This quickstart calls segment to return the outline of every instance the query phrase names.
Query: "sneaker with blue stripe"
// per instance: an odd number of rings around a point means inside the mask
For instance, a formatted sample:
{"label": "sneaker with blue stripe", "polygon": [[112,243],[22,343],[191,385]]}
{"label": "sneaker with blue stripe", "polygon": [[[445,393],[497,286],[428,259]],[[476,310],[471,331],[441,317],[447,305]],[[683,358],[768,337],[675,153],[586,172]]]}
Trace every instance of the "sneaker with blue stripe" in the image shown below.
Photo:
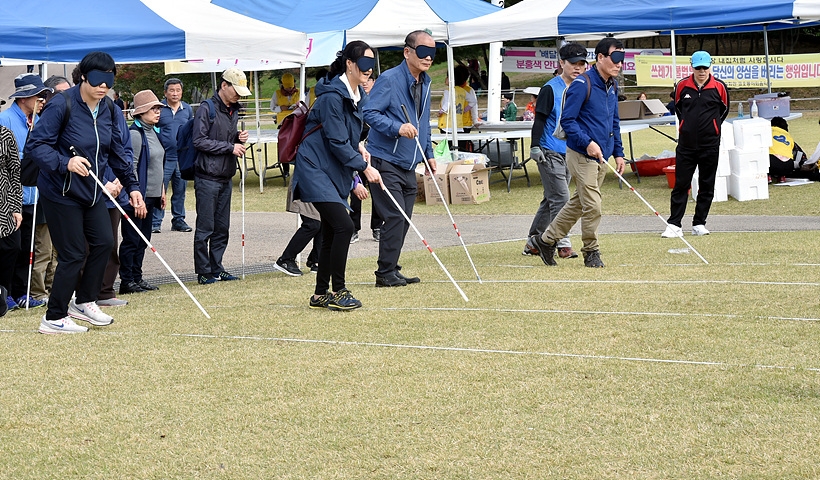
{"label": "sneaker with blue stripe", "polygon": [[44,306],[46,302],[42,300],[38,300],[30,296],[24,295],[16,300],[16,302],[20,308],[36,308]]}
{"label": "sneaker with blue stripe", "polygon": [[72,319],[68,316],[58,320],[47,320],[45,314],[41,320],[38,331],[42,334],[64,334],[83,333],[88,331],[87,327],[77,325]]}

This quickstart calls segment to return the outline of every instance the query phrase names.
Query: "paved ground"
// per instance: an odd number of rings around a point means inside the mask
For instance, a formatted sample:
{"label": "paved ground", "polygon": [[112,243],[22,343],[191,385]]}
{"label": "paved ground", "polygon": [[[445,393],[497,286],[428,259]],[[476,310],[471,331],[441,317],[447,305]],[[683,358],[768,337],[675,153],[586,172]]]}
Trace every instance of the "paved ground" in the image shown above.
{"label": "paved ground", "polygon": [[[297,228],[297,215],[289,213],[245,213],[245,274],[273,271],[272,266]],[[532,215],[471,215],[457,217],[456,221],[467,244],[522,240],[522,245],[532,219]],[[820,217],[738,216],[710,215],[708,228],[716,232],[820,230]],[[170,216],[166,216],[162,233],[153,235],[152,242],[160,254],[185,282],[195,279],[193,269],[193,233],[170,232]],[[414,215],[413,221],[434,249],[460,244],[446,215]],[[654,232],[659,235],[664,226],[661,221],[653,216],[609,216],[602,218],[600,233],[633,233]],[[242,249],[241,245],[242,213],[232,213],[231,239],[223,263],[230,273],[239,274],[242,269]],[[173,279],[154,255],[147,251],[144,268],[145,277],[155,283],[171,283]],[[350,257],[377,256],[379,244],[371,239],[369,230],[362,230],[362,239],[350,247]],[[405,251],[424,249],[423,245],[411,229],[405,243]],[[195,222],[195,212],[188,212],[188,222],[193,226]],[[369,216],[363,214],[362,225],[369,225]],[[572,234],[579,233],[577,224]],[[691,226],[684,224],[684,232]]]}

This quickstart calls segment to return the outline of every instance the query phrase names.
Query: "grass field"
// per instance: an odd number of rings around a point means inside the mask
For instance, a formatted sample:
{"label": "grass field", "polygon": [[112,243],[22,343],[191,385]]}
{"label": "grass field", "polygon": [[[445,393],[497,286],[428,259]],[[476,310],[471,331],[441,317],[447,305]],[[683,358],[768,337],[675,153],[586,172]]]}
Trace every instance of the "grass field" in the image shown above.
{"label": "grass field", "polygon": [[206,320],[177,286],[165,285],[158,293],[132,296],[130,306],[112,311],[117,322],[82,335],[51,337],[34,333],[42,311],[13,312],[0,319],[0,406],[0,477],[14,479],[65,478],[487,478],[818,478],[820,417],[820,323],[816,256],[820,243],[815,231],[795,233],[725,233],[690,239],[711,264],[705,266],[694,256],[667,253],[674,245],[654,234],[604,235],[606,269],[585,269],[579,260],[562,260],[554,269],[543,266],[537,257],[510,256],[511,244],[474,245],[470,250],[485,283],[478,285],[460,247],[437,250],[471,300],[466,304],[426,252],[407,252],[402,257],[406,269],[422,277],[423,283],[398,290],[372,287],[372,259],[353,259],[348,265],[348,285],[365,306],[349,313],[308,310],[313,278],[257,275],[240,282],[190,287],[214,319]]}

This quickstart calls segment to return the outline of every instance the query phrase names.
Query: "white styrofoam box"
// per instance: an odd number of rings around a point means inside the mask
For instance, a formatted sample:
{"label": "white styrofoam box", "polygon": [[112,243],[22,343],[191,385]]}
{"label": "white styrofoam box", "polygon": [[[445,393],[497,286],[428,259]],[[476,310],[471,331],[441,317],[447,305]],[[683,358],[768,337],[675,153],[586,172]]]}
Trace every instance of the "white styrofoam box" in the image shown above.
{"label": "white styrofoam box", "polygon": [[728,150],[735,147],[734,128],[730,122],[724,121],[721,127],[721,142],[720,146],[722,150],[724,149]]}
{"label": "white styrofoam box", "polygon": [[[717,176],[716,178],[713,202],[723,202],[728,201],[728,176]],[[693,177],[691,185],[691,191],[692,199],[696,200],[699,189],[698,178],[698,171],[697,168]]]}
{"label": "white styrofoam box", "polygon": [[739,201],[743,201],[765,199],[769,199],[768,186],[768,174],[759,174],[747,176],[740,176],[733,174],[729,177],[729,185],[728,192],[731,196]]}
{"label": "white styrofoam box", "polygon": [[771,124],[769,120],[758,117],[759,118],[736,119],[732,122],[734,131],[734,142],[736,148],[747,149],[751,149],[764,147],[768,149],[772,144],[772,137]]}
{"label": "white styrofoam box", "polygon": [[722,145],[719,152],[718,162],[717,177],[728,177],[731,173],[729,153],[729,149],[724,149]]}
{"label": "white styrofoam box", "polygon": [[754,149],[744,149],[736,148],[729,151],[730,166],[731,174],[735,175],[744,176],[760,174],[767,174],[769,169],[769,153],[768,148],[759,147]]}

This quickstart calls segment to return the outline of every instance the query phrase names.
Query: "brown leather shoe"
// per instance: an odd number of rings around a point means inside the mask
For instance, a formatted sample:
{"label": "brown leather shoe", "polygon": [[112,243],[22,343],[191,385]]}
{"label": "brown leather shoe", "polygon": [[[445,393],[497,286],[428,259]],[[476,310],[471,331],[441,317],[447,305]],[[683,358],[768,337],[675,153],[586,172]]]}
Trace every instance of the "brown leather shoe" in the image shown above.
{"label": "brown leather shoe", "polygon": [[560,258],[577,258],[578,254],[571,248],[573,247],[560,247],[556,250],[558,250],[558,254]]}

